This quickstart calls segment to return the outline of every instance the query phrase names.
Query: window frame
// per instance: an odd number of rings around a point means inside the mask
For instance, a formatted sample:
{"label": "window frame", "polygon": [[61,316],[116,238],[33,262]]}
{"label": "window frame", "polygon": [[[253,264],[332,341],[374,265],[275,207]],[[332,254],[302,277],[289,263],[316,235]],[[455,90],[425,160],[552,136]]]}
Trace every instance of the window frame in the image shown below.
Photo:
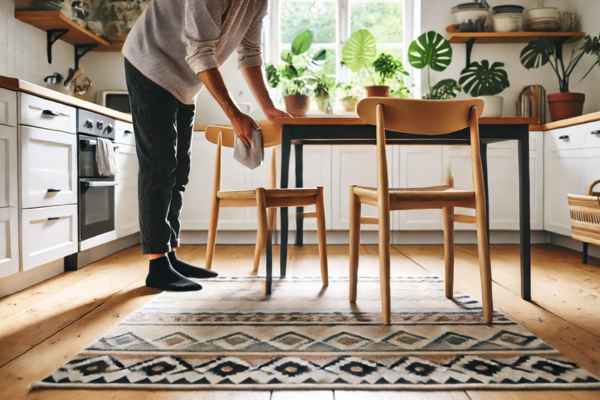
{"label": "window frame", "polygon": [[[281,52],[281,33],[280,26],[281,4],[283,0],[269,0],[269,8],[264,27],[264,55],[266,62],[276,64],[280,63],[279,56]],[[336,79],[345,81],[348,77],[348,72],[342,68],[340,61],[342,45],[349,38],[351,24],[350,20],[351,14],[350,0],[337,0],[336,31]],[[419,35],[421,0],[404,0],[404,35],[402,44],[406,50],[411,41]],[[414,69],[409,66],[407,55],[407,50],[402,53],[402,60],[406,68],[409,72],[413,87],[414,93],[420,93],[421,78],[419,73],[415,73]]]}

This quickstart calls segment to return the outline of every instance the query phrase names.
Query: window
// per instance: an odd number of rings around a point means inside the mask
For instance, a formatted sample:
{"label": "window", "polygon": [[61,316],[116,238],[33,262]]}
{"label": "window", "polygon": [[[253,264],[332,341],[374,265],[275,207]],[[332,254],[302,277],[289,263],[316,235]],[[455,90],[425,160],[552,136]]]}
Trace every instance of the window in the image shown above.
{"label": "window", "polygon": [[331,73],[335,73],[338,80],[344,80],[346,72],[340,67],[341,48],[352,32],[365,28],[370,30],[377,39],[378,50],[391,53],[406,61],[406,45],[410,40],[410,23],[412,0],[271,0],[267,29],[265,33],[267,50],[266,57],[269,62],[278,63],[281,51],[289,47],[296,34],[306,29],[311,29],[315,36],[314,48],[328,48],[336,57],[330,57],[325,67]]}

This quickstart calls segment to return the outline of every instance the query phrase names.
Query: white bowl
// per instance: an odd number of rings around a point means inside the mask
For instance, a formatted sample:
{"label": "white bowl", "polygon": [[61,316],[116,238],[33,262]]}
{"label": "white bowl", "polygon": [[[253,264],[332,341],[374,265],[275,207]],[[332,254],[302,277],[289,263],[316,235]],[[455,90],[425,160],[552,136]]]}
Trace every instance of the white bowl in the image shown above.
{"label": "white bowl", "polygon": [[540,8],[529,9],[525,12],[528,30],[529,29],[537,31],[556,31],[560,29],[560,12],[558,8],[550,7],[546,7]]}
{"label": "white bowl", "polygon": [[523,31],[523,17],[522,13],[503,13],[501,14],[497,14],[493,16],[494,30],[497,32],[508,32]]}

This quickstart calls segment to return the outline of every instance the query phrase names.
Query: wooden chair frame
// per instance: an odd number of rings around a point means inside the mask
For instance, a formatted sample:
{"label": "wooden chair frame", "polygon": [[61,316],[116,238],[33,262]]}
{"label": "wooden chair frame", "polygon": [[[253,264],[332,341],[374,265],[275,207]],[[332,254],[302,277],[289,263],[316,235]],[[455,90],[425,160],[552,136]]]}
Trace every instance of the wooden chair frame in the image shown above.
{"label": "wooden chair frame", "polygon": [[[355,303],[357,298],[360,228],[361,224],[377,224],[379,228],[379,254],[381,297],[383,320],[386,325],[391,323],[390,263],[390,212],[396,210],[443,209],[445,296],[453,298],[454,266],[454,222],[475,223],[477,228],[478,253],[483,304],[483,318],[488,323],[492,322],[493,312],[491,273],[486,211],[486,196],[480,151],[479,116],[483,108],[483,101],[475,99],[448,101],[432,101],[379,98],[369,98],[361,101],[358,106],[358,115],[368,124],[376,126],[376,144],[378,188],[367,188],[355,186],[350,187],[350,302]],[[467,128],[470,130],[470,141],[474,191],[458,191],[453,189],[451,176],[446,185],[423,188],[389,189],[386,149],[386,130],[421,135],[440,135],[461,131]],[[378,218],[361,218],[361,204],[373,206],[378,209]],[[455,214],[455,206],[475,209],[475,217]]]}
{"label": "wooden chair frame", "polygon": [[231,127],[214,125],[206,128],[205,133],[207,140],[217,145],[215,157],[213,184],[211,198],[211,208],[205,264],[211,270],[214,257],[220,208],[226,207],[231,208],[256,207],[258,227],[253,263],[252,274],[257,274],[259,269],[261,256],[266,247],[267,253],[267,279],[266,292],[269,296],[271,292],[272,262],[271,251],[271,234],[276,228],[276,209],[282,207],[292,207],[315,206],[315,211],[304,213],[306,218],[317,218],[317,232],[322,281],[324,286],[328,286],[328,265],[327,258],[324,196],[322,187],[297,189],[277,189],[276,181],[277,177],[277,158],[276,146],[280,144],[281,138],[280,126],[265,121],[261,126],[264,148],[271,148],[271,157],[268,175],[268,188],[260,187],[252,190],[240,191],[221,191],[222,161],[222,147],[234,147],[234,133]]}

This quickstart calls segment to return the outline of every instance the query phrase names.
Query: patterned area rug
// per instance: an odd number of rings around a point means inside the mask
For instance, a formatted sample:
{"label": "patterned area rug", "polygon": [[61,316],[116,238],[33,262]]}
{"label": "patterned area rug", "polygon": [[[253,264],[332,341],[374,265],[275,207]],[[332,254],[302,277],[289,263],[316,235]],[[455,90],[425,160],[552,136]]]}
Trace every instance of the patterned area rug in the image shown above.
{"label": "patterned area rug", "polygon": [[329,288],[321,289],[319,278],[290,278],[275,283],[273,296],[269,299],[262,297],[264,280],[260,278],[240,278],[218,279],[206,284],[204,292],[183,294],[163,293],[51,375],[34,385],[39,388],[235,389],[353,389],[368,390],[401,389],[427,390],[478,389],[581,389],[600,388],[600,381],[519,325],[497,311],[492,326],[482,324],[480,304],[466,295],[457,295],[453,302],[443,296],[442,282],[437,276],[393,279],[393,325],[380,325],[378,279],[360,278],[358,306],[352,308],[347,301],[348,280],[332,278]]}

